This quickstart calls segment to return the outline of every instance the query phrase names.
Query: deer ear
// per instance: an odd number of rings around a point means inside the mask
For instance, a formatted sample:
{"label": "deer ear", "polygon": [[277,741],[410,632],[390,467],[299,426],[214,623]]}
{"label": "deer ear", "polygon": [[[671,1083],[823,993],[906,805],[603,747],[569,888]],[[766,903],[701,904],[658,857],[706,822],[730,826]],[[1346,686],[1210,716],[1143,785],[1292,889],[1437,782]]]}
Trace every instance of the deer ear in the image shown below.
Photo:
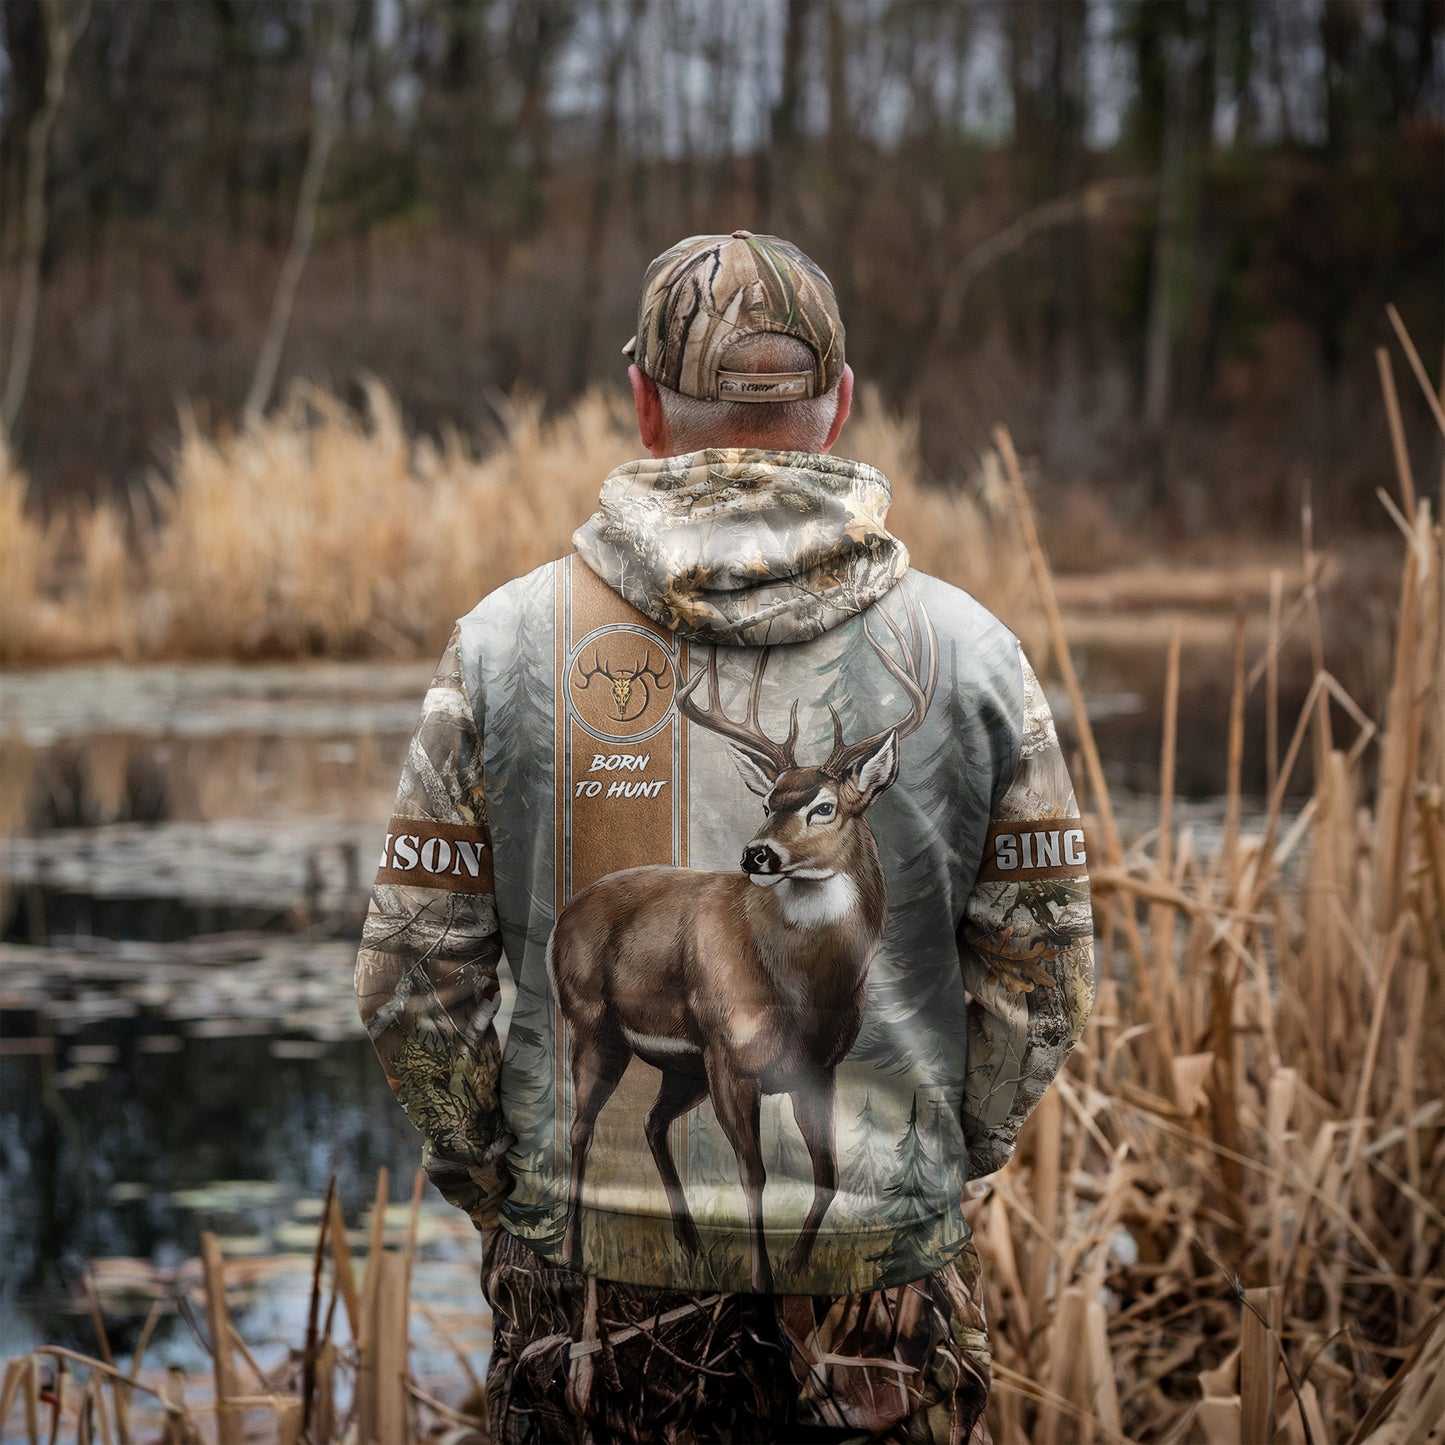
{"label": "deer ear", "polygon": [[896,780],[898,765],[898,742],[896,729],[885,735],[870,752],[862,756],[849,770],[848,776],[863,797],[866,803],[870,803]]}
{"label": "deer ear", "polygon": [[738,770],[749,789],[756,794],[765,797],[771,792],[776,781],[776,777],[754,758],[740,748],[729,744],[729,751]]}

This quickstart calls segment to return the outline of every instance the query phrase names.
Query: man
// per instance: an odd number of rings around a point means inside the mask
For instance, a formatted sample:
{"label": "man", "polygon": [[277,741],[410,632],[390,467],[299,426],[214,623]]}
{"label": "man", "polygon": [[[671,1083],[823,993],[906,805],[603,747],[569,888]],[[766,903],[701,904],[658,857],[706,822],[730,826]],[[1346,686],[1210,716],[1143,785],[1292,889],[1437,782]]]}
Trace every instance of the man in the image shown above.
{"label": "man", "polygon": [[[408,753],[356,974],[360,1008],[399,1100],[423,1134],[430,1177],[482,1229],[495,1339],[487,1393],[498,1442],[884,1439],[911,1442],[983,1440],[989,1365],[976,1258],[960,1205],[965,1184],[1005,1163],[1021,1125],[1080,1035],[1093,995],[1088,889],[1077,810],[1043,693],[1012,635],[966,593],[909,569],[905,546],[885,528],[889,483],[872,467],[827,456],[848,414],[853,380],[832,288],[815,264],[785,241],[743,232],[685,239],[651,264],[644,281],[630,371],[642,440],[651,457],[616,469],[569,557],[505,585],[459,622]],[[503,956],[517,986],[504,1055],[494,1026]]]}

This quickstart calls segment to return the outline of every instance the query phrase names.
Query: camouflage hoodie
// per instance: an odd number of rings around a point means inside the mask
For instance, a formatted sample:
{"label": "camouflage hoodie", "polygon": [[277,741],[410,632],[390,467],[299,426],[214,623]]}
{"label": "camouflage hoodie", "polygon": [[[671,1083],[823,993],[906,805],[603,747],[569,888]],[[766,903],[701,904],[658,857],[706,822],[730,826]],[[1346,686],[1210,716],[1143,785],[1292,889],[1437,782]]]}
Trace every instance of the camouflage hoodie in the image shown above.
{"label": "camouflage hoodie", "polygon": [[[968,594],[915,570],[886,524],[888,481],[862,463],[798,453],[727,450],[628,464],[606,478],[598,511],[574,536],[575,554],[501,587],[461,620],[443,657],[407,756],[355,976],[361,1012],[399,1100],[423,1135],[430,1177],[483,1228],[498,1224],[544,1256],[619,1281],[667,1287],[837,1295],[915,1280],[954,1258],[969,1236],[959,1205],[964,1182],[1003,1166],[1019,1130],[1081,1032],[1093,995],[1090,910],[1079,817],[1044,696],[1014,637]],[[510,1020],[498,1031],[503,969],[516,987]]]}

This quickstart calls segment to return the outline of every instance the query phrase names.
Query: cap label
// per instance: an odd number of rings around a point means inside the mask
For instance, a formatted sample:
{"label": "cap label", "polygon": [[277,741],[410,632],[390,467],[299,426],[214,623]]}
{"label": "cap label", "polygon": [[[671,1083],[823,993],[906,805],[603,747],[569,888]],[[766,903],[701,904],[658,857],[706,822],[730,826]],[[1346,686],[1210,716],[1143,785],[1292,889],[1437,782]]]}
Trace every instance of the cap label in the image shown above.
{"label": "cap label", "polygon": [[813,372],[775,373],[742,373],[719,370],[717,374],[717,393],[719,399],[766,402],[806,398],[812,394]]}

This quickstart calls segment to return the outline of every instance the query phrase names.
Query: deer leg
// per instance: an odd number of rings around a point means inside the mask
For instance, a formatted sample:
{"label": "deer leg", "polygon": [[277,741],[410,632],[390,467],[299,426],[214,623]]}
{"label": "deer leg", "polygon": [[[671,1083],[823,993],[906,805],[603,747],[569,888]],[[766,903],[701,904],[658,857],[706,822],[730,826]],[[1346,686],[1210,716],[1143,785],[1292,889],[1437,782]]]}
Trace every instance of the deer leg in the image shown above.
{"label": "deer leg", "polygon": [[700,1251],[700,1239],[690,1212],[670,1148],[668,1132],[673,1121],[708,1095],[706,1078],[675,1072],[664,1072],[659,1093],[647,1116],[645,1134],[667,1194],[677,1241],[691,1257]]}
{"label": "deer leg", "polygon": [[757,1078],[739,1073],[721,1050],[713,1048],[705,1052],[708,1088],[718,1120],[736,1155],[749,1215],[749,1235],[751,1262],[751,1291],[767,1294],[773,1293],[773,1278],[767,1253],[763,1221],[762,1198],[766,1175],[760,1144],[760,1087]]}
{"label": "deer leg", "polygon": [[615,1038],[587,1036],[574,1032],[571,1049],[571,1069],[574,1091],[573,1115],[569,1131],[571,1166],[567,1228],[564,1239],[564,1256],[574,1269],[582,1267],[580,1203],[585,1167],[598,1115],[622,1078],[632,1055],[618,1033]]}
{"label": "deer leg", "polygon": [[805,1086],[792,1091],[790,1095],[794,1116],[812,1160],[815,1191],[813,1200],[796,1243],[787,1258],[785,1267],[790,1275],[799,1275],[806,1267],[821,1223],[834,1198],[837,1181],[834,1114],[835,1078],[832,1069],[810,1077]]}

